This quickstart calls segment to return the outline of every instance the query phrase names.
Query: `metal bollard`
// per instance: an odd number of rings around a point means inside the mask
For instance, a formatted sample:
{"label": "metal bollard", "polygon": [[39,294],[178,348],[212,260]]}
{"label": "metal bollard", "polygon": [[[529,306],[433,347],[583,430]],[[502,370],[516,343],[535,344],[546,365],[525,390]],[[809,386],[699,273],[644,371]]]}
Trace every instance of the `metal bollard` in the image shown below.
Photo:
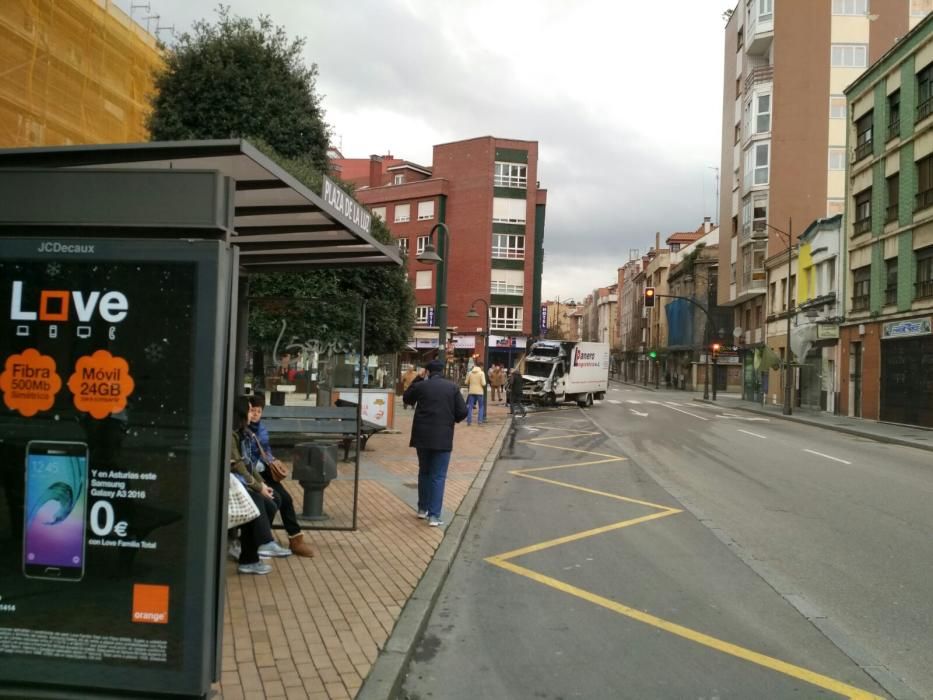
{"label": "metal bollard", "polygon": [[310,521],[322,521],[330,518],[323,512],[323,502],[324,490],[337,475],[337,448],[336,444],[318,443],[300,443],[295,446],[292,477],[302,485],[304,492],[303,507],[298,519]]}

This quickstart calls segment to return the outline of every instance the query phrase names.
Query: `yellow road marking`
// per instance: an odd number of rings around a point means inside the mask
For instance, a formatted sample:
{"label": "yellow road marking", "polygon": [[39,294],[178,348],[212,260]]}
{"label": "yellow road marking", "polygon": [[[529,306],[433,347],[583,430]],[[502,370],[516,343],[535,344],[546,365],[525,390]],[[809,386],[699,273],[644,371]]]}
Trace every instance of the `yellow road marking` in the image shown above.
{"label": "yellow road marking", "polygon": [[573,434],[538,438],[521,441],[527,444],[535,444],[544,448],[592,455],[603,459],[544,467],[536,467],[509,471],[513,475],[601,496],[658,509],[655,513],[557,538],[485,558],[486,562],[638,621],[715,650],[778,672],[855,700],[882,700],[879,696],[826,676],[731,643],[633,608],[516,564],[510,560],[532,553],[683,512],[683,510],[539,476],[530,473],[536,472],[626,461],[624,457],[542,443],[549,440],[601,434],[597,432],[583,432],[541,426],[545,429],[566,431]]}
{"label": "yellow road marking", "polygon": [[878,696],[832,678],[725,641],[627,606],[556,579],[504,560],[502,554],[485,559],[489,563],[630,618],[718,651],[759,665],[855,700],[882,700]]}

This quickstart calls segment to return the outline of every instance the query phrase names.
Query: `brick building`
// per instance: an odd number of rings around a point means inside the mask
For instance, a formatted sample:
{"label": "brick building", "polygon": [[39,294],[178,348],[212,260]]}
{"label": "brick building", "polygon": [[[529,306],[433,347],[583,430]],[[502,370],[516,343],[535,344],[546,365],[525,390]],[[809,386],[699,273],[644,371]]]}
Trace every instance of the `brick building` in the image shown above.
{"label": "brick building", "polygon": [[[540,311],[546,190],[537,187],[538,142],[504,139],[487,136],[433,146],[433,163],[428,167],[390,156],[372,156],[368,159],[334,158],[332,162],[340,178],[356,185],[356,198],[387,224],[401,249],[407,253],[408,274],[414,288],[417,308],[412,348],[423,358],[437,347],[436,311],[438,307],[437,268],[417,261],[417,255],[424,250],[432,227],[443,222],[450,232],[446,296],[448,308],[447,325],[453,336],[454,357],[463,360],[475,353],[484,363],[497,362],[513,366],[531,338],[540,337]],[[488,353],[485,347],[483,302],[488,303],[490,335]],[[474,305],[481,318],[466,316]]]}

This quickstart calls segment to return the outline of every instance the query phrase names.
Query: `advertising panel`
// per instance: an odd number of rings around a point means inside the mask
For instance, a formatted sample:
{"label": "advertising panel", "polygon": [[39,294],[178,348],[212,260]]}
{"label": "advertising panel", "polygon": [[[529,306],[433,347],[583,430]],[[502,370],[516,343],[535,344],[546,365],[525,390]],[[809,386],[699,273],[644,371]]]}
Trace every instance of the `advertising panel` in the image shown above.
{"label": "advertising panel", "polygon": [[6,239],[0,254],[0,657],[0,684],[50,684],[196,695],[209,687],[217,590],[218,511],[222,496],[221,431],[225,345],[219,344],[229,319],[226,253],[220,243],[82,240],[80,245],[59,241]]}

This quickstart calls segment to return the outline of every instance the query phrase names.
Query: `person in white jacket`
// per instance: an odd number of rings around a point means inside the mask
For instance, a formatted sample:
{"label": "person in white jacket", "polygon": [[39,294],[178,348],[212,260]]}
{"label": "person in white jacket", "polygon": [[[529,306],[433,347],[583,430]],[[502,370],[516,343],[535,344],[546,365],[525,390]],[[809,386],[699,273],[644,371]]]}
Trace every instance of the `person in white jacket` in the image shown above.
{"label": "person in white jacket", "polygon": [[485,394],[486,380],[485,373],[478,361],[467,375],[467,381],[468,393],[466,405],[467,409],[467,416],[466,420],[468,425],[472,424],[473,405],[477,405],[477,420],[478,424],[482,424],[486,422],[486,408],[484,398]]}

